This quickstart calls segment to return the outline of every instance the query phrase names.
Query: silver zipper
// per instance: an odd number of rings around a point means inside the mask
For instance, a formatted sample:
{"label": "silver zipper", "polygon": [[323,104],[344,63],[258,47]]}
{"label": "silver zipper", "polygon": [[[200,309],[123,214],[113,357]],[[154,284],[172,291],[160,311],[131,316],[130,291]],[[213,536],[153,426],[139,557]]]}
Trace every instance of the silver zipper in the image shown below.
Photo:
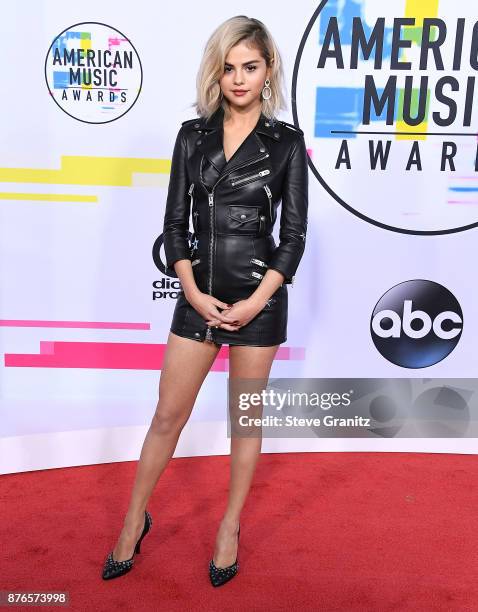
{"label": "silver zipper", "polygon": [[[263,187],[266,192],[269,202],[270,221],[273,222],[272,215],[272,193],[268,185],[266,183]],[[292,276],[291,281],[291,287],[293,287],[295,278],[295,276]]]}
{"label": "silver zipper", "polygon": [[[269,157],[269,153],[267,153],[245,163],[229,169],[229,171],[217,180],[217,181],[212,188],[211,192],[209,192],[203,182],[203,185],[208,194],[208,201],[210,212],[210,230],[209,253],[209,267],[208,290],[209,294],[212,295],[212,285],[213,263],[214,233],[214,191],[218,184],[233,172],[239,169],[260,161]],[[206,339],[211,341],[213,338],[213,334],[210,326],[207,326]],[[202,159],[201,161],[201,168],[202,166]]]}
{"label": "silver zipper", "polygon": [[194,187],[196,186],[192,182],[189,188],[188,193],[190,197],[190,206],[191,212],[193,212],[194,196],[193,198]]}
{"label": "silver zipper", "polygon": [[222,180],[228,176],[233,172],[249,165],[251,165],[269,157],[269,153],[260,156],[243,164],[240,164],[232,168],[230,168],[228,172],[223,176],[219,178],[214,187]]}
{"label": "silver zipper", "polygon": [[250,262],[260,266],[263,267],[267,267],[267,264],[263,261],[259,259],[255,258],[252,258],[250,261]]}
{"label": "silver zipper", "polygon": [[266,192],[268,198],[269,204],[269,206],[270,220],[272,224],[272,194],[270,189],[268,185],[266,183],[263,187]]}
{"label": "silver zipper", "polygon": [[[195,186],[193,181],[190,186],[188,192],[188,193],[190,197],[190,209],[193,215],[193,224],[194,232],[196,231],[194,225],[195,227],[194,216],[193,205],[194,201],[193,196],[194,186]],[[191,250],[191,255],[192,255],[194,251],[194,246]]]}
{"label": "silver zipper", "polygon": [[[212,192],[208,194],[208,201],[210,212],[210,224],[211,232],[210,230],[209,253],[209,267],[208,290],[210,295],[212,295],[212,276],[213,254],[213,247],[214,231],[213,227],[214,215],[214,210],[213,206],[214,202],[214,186]],[[206,339],[212,340],[212,334],[211,327],[207,326]]]}
{"label": "silver zipper", "polygon": [[259,171],[258,173],[248,176],[240,178],[234,181],[231,181],[231,184],[233,187],[244,182],[251,180],[251,181],[255,179],[256,178],[265,176],[271,173],[269,169],[264,169],[266,170]]}

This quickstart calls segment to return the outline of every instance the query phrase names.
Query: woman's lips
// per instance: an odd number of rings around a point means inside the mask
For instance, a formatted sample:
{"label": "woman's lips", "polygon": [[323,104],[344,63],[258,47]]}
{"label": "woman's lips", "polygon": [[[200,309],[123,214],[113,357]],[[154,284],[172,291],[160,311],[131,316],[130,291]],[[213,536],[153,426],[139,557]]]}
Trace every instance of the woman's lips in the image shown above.
{"label": "woman's lips", "polygon": [[237,96],[242,96],[246,94],[247,92],[247,90],[233,90],[233,93]]}

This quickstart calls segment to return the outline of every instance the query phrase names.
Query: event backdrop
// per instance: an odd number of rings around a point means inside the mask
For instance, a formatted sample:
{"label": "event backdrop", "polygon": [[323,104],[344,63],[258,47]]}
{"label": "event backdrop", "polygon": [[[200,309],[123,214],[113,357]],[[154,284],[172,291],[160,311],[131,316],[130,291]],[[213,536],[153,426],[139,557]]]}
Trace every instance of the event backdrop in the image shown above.
{"label": "event backdrop", "polygon": [[[288,340],[280,348],[271,373],[271,384],[284,378],[470,379],[476,376],[477,298],[475,283],[478,214],[476,77],[478,65],[478,29],[473,3],[462,0],[301,0],[290,7],[271,0],[166,4],[140,0],[133,4],[104,1],[16,0],[0,7],[2,94],[0,98],[0,342],[0,441],[1,473],[135,459],[156,406],[160,370],[179,283],[165,272],[161,234],[173,144],[182,121],[194,117],[195,79],[204,44],[215,27],[232,15],[245,14],[263,20],[277,41],[284,61],[288,106],[279,117],[304,129],[310,161],[310,205],[306,251],[289,294]],[[368,436],[323,436],[264,438],[262,451],[403,451],[476,453],[478,446],[466,429],[474,414],[467,409],[453,416],[464,421],[458,435],[403,437],[393,425],[394,412],[379,411],[384,432],[370,431]],[[205,382],[176,451],[176,456],[228,453],[229,446],[226,427],[228,347],[224,345]]]}

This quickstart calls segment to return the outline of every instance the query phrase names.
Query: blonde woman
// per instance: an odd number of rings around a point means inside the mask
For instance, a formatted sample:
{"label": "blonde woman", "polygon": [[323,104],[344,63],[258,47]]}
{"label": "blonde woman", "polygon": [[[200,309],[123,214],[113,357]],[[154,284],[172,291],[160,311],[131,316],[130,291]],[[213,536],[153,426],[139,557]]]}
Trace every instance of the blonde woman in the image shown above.
{"label": "blonde woman", "polygon": [[[283,73],[279,51],[265,25],[258,20],[240,15],[227,20],[214,31],[206,45],[197,78],[196,118],[184,122],[179,130],[173,153],[163,232],[166,263],[172,276],[177,275],[182,287],[174,311],[159,386],[159,401],[142,449],[128,511],[115,549],[108,555],[103,571],[103,579],[118,577],[131,569],[142,540],[151,528],[152,520],[146,506],[156,484],[174,452],[181,432],[189,417],[202,384],[223,344],[229,345],[229,379],[256,379],[267,381],[276,350],[287,338],[288,295],[287,285],[292,283],[305,247],[308,204],[308,171],[306,149],[302,130],[276,118],[276,113],[285,106],[282,90]],[[230,487],[227,506],[217,532],[214,553],[209,562],[210,581],[215,586],[222,585],[236,575],[241,512],[249,491],[261,449],[261,436],[248,437],[231,435]],[[271,236],[281,203],[279,245]],[[189,241],[190,217],[195,233]]]}

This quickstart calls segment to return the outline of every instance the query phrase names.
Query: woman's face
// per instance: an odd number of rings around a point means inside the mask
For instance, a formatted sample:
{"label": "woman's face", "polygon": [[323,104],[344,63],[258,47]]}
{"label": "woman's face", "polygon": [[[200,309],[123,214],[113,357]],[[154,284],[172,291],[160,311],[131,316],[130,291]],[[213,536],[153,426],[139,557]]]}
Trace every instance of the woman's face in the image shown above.
{"label": "woman's face", "polygon": [[248,46],[242,41],[230,49],[226,59],[223,75],[219,81],[223,94],[230,104],[230,105],[242,108],[257,104],[260,100],[260,96],[266,79],[270,77],[270,71],[264,59],[257,48]]}

